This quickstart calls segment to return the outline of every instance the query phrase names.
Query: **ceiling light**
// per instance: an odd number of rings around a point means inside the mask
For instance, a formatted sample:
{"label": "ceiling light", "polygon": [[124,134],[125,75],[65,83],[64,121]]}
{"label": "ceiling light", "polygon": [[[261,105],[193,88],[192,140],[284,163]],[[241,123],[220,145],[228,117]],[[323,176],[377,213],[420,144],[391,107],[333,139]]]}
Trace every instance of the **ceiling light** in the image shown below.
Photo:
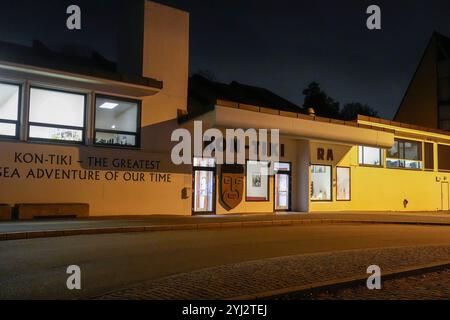
{"label": "ceiling light", "polygon": [[103,102],[103,104],[99,106],[99,108],[106,109],[113,109],[119,105],[118,103],[105,102],[104,104]]}

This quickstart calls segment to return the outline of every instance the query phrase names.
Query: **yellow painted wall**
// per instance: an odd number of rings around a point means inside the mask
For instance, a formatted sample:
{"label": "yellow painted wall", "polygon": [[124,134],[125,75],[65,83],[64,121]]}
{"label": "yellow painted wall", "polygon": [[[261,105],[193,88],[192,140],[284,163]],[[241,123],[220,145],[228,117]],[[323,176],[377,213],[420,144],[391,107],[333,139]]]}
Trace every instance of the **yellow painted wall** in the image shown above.
{"label": "yellow painted wall", "polygon": [[[396,169],[381,167],[375,167],[359,166],[358,161],[358,147],[354,146],[341,158],[336,163],[337,166],[351,167],[351,201],[336,201],[336,169],[333,165],[333,202],[310,202],[310,212],[329,211],[436,211],[441,210],[441,181],[450,181],[450,173],[441,172],[437,172],[437,162],[435,165],[435,171]],[[404,198],[408,200],[408,205],[404,209],[403,202]],[[436,163],[437,156],[437,148],[435,147],[435,160]],[[331,147],[342,148],[339,146],[327,145]]]}

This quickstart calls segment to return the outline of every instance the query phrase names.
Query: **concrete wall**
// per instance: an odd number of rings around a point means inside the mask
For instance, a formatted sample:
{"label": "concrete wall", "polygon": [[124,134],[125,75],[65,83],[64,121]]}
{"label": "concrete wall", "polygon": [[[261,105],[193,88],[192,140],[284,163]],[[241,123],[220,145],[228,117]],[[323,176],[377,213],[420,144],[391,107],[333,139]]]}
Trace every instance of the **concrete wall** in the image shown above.
{"label": "concrete wall", "polygon": [[[163,89],[153,96],[144,96],[119,92],[128,90],[129,86],[104,87],[99,93],[122,96],[135,99],[142,98],[141,137],[141,149],[137,150],[92,146],[67,145],[47,143],[36,143],[0,141],[0,203],[10,204],[25,203],[89,203],[91,216],[114,215],[170,214],[191,215],[191,198],[183,197],[187,188],[191,188],[192,180],[191,167],[173,166],[170,157],[170,135],[177,126],[177,109],[187,109],[188,60],[189,32],[189,13],[151,2],[146,1],[144,19],[142,76],[163,80]],[[92,144],[93,108],[93,98],[94,90],[83,83],[40,76],[39,83],[57,88],[88,93],[86,134],[88,143]],[[115,166],[113,162],[126,164],[130,162],[150,163],[150,167],[139,167]],[[16,73],[14,79],[25,84],[28,75]],[[8,79],[11,75],[1,72],[0,77]],[[56,163],[52,161],[57,158],[66,160]],[[25,163],[21,157],[25,155],[28,159]],[[71,173],[75,173],[73,177],[63,176]],[[28,102],[25,92],[24,106]],[[92,179],[83,179],[87,175]],[[25,140],[25,134],[20,138]],[[28,87],[24,86],[24,93]]]}
{"label": "concrete wall", "polygon": [[177,125],[176,121],[178,109],[187,110],[188,71],[189,55],[189,13],[146,0],[145,7],[144,33],[143,76],[163,80],[163,89],[156,95],[144,99],[142,113],[143,139],[143,149],[150,151],[163,152],[170,149],[170,134]]}
{"label": "concrete wall", "polygon": [[[131,215],[154,214],[187,215],[191,213],[191,200],[182,198],[183,188],[191,185],[191,172],[189,167],[174,167],[167,155],[137,151],[92,147],[81,147],[10,142],[0,142],[1,157],[0,162],[0,203],[8,204],[29,203],[89,203],[91,216],[114,215]],[[134,166],[136,160],[144,165]],[[63,171],[71,176],[65,176]]]}

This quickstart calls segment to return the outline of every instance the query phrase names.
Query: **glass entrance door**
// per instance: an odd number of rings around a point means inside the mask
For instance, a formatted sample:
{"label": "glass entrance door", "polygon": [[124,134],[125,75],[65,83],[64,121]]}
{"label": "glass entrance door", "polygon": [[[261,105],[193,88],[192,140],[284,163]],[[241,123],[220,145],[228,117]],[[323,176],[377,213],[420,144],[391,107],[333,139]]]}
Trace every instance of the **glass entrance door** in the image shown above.
{"label": "glass entrance door", "polygon": [[193,180],[193,214],[199,214],[214,213],[215,195],[215,164],[214,159],[198,159],[194,159]]}
{"label": "glass entrance door", "polygon": [[274,176],[275,188],[274,186],[275,198],[274,207],[275,211],[291,211],[291,172],[290,163],[275,163],[274,172],[275,172]]}

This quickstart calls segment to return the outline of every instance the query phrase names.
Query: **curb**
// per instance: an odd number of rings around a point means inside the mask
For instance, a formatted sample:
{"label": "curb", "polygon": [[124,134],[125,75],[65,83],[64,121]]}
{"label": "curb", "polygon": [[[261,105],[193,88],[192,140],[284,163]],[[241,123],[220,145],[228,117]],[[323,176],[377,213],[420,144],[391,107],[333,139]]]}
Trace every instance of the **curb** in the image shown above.
{"label": "curb", "polygon": [[281,220],[242,221],[232,222],[198,223],[187,224],[157,225],[119,227],[86,228],[59,230],[25,231],[17,232],[8,232],[0,233],[0,241],[17,240],[43,238],[71,236],[84,235],[104,234],[125,233],[133,233],[167,231],[194,230],[222,229],[237,228],[267,227],[276,226],[310,225],[325,224],[380,224],[407,225],[440,226],[450,226],[450,223],[442,222],[399,221],[354,220],[338,219],[314,219],[286,220]]}
{"label": "curb", "polygon": [[[259,300],[263,299],[272,300],[290,294],[302,294],[306,295],[312,292],[320,292],[328,290],[333,290],[344,289],[360,285],[365,285],[369,274],[362,275],[351,277],[341,278],[341,279],[325,281],[307,285],[297,286],[261,292],[253,294],[228,298],[225,300]],[[382,281],[402,278],[437,271],[444,269],[450,268],[450,260],[434,263],[424,264],[411,267],[401,268],[395,271],[391,271],[383,274],[381,274]]]}

